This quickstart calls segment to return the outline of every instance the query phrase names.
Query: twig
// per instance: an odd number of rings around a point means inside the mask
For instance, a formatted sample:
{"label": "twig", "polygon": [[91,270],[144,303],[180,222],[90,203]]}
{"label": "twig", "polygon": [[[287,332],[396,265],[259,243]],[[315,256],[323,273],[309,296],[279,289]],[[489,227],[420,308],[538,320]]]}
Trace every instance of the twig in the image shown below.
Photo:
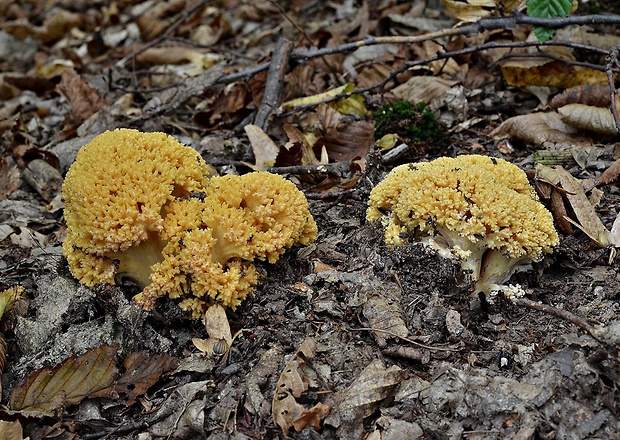
{"label": "twig", "polygon": [[613,75],[613,67],[616,66],[616,67],[620,66],[619,59],[620,45],[616,45],[610,49],[608,56],[606,58],[607,64],[605,69],[608,81],[610,92],[611,106],[611,110],[614,120],[617,132],[620,132],[620,121],[617,108],[616,101],[616,90],[615,83]]}
{"label": "twig", "polygon": [[280,104],[285,75],[287,71],[288,63],[293,44],[288,40],[284,38],[280,38],[273,53],[268,73],[262,102],[259,106],[255,120],[255,125],[259,126],[264,132],[268,131],[269,117],[277,108]]}
{"label": "twig", "polygon": [[[323,101],[303,106],[298,107],[281,115],[282,117],[312,108],[325,103],[348,97],[355,94],[359,94],[371,91],[375,89],[382,89],[397,76],[415,66],[428,64],[432,62],[454,57],[473,53],[490,49],[503,48],[521,48],[537,46],[559,46],[576,48],[590,51],[601,54],[606,54],[609,52],[597,47],[562,41],[558,42],[548,42],[543,44],[536,42],[509,42],[503,43],[493,42],[474,47],[470,47],[450,52],[440,53],[433,57],[407,62],[398,68],[393,70],[385,79],[378,83],[370,86],[359,88],[347,93],[335,95]],[[604,72],[605,68],[601,66],[592,66],[590,67]]]}
{"label": "twig", "polygon": [[435,347],[426,345],[418,342],[406,337],[401,336],[386,330],[373,328],[347,328],[347,330],[352,331],[359,331],[378,332],[387,334],[391,336],[425,349],[437,351],[459,352],[463,349],[458,349],[443,347]]}
{"label": "twig", "polygon": [[595,334],[595,327],[588,323],[585,319],[574,314],[568,311],[534,301],[524,298],[518,298],[510,301],[516,305],[530,309],[543,312],[570,322],[582,329],[596,339],[600,340]]}
{"label": "twig", "polygon": [[[298,49],[291,54],[291,60],[302,63],[314,58],[327,55],[351,52],[361,47],[382,44],[411,44],[456,35],[471,35],[488,30],[503,29],[511,29],[520,24],[525,24],[556,29],[571,25],[620,24],[620,15],[594,15],[559,17],[545,19],[520,15],[510,17],[482,19],[475,23],[459,27],[413,36],[395,36],[379,37],[369,36],[364,39],[329,48],[310,51],[306,49]],[[219,79],[217,83],[227,83],[245,78],[249,78],[260,72],[268,69],[269,64],[265,63],[251,69],[224,76]],[[559,45],[552,42],[543,43],[533,42],[529,46],[538,46]],[[596,48],[599,52],[603,49]],[[558,44],[567,45],[572,43]]]}

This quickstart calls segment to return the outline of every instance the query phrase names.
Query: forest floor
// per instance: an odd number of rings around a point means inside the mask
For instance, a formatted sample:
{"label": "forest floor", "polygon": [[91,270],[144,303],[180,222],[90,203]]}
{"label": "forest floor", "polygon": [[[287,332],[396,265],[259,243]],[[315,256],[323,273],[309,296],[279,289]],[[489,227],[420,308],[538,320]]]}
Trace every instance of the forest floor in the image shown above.
{"label": "forest floor", "polygon": [[[456,24],[454,2],[325,1],[95,1],[0,2],[0,136],[0,290],[23,286],[22,297],[1,320],[6,343],[0,414],[0,439],[151,439],[406,439],[603,439],[620,437],[620,271],[615,249],[620,243],[619,143],[612,116],[601,128],[590,112],[611,107],[606,71],[617,75],[612,48],[620,43],[618,27],[563,26],[552,39],[570,44],[534,46],[529,24],[442,36]],[[62,180],[80,148],[101,132],[120,127],[165,132],[197,150],[221,175],[263,169],[289,177],[306,195],[319,232],[313,245],[289,250],[275,263],[255,262],[261,278],[256,290],[234,311],[228,310],[219,331],[236,336],[223,349],[205,353],[199,344],[210,336],[203,320],[189,319],[172,299],[161,300],[153,312],[145,312],[132,302],[130,288],[103,285],[88,290],[72,277],[60,248],[66,233],[61,195]],[[527,292],[523,302],[498,299],[491,303],[471,293],[458,264],[417,243],[386,247],[380,222],[365,221],[369,192],[395,165],[463,154],[479,154],[506,159],[526,171],[557,222],[560,244],[531,270],[511,277]],[[575,190],[540,173],[562,165],[575,178]],[[413,113],[384,118],[402,100],[413,103]],[[585,105],[585,123],[575,126],[571,103]],[[472,15],[502,17],[503,11],[473,8]],[[587,1],[574,15],[592,13],[595,4]],[[247,136],[247,125],[270,138]],[[388,38],[377,45],[368,35]],[[582,194],[587,206],[574,202]]]}

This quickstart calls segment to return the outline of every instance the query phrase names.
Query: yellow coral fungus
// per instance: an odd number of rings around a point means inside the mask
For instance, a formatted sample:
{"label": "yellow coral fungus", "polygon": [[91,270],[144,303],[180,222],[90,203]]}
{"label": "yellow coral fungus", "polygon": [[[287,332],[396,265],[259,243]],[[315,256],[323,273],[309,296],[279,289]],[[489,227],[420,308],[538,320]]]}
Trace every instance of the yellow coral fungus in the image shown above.
{"label": "yellow coral fungus", "polygon": [[164,252],[164,261],[153,267],[152,283],[135,299],[146,308],[151,308],[158,297],[167,295],[182,298],[181,307],[196,313],[203,310],[209,298],[214,299],[226,306],[235,308],[259,281],[252,261],[256,258],[275,262],[285,249],[296,244],[307,245],[315,239],[317,231],[315,222],[309,212],[306,198],[292,183],[278,175],[262,172],[256,172],[240,176],[215,177],[211,179],[209,190],[202,199],[181,200],[171,204],[164,222],[162,237],[169,242]]}
{"label": "yellow coral fungus", "polygon": [[404,165],[396,168],[371,192],[367,214],[367,220],[382,220],[386,226],[385,239],[389,245],[401,245],[413,237],[440,251],[440,255],[458,259],[476,285],[476,290],[486,293],[503,292],[509,295],[520,294],[519,289],[502,285],[515,271],[541,259],[544,253],[550,253],[559,240],[553,224],[552,216],[538,200],[523,171],[508,161],[477,155],[441,158],[429,162]]}
{"label": "yellow coral fungus", "polygon": [[90,288],[99,283],[113,283],[124,277],[134,280],[142,291],[134,299],[145,308],[152,309],[158,297],[182,298],[180,306],[198,317],[209,302],[217,301],[225,306],[236,307],[257,284],[258,278],[252,261],[256,258],[275,262],[285,249],[296,244],[306,245],[315,239],[317,230],[305,197],[293,184],[280,176],[263,172],[252,173],[242,176],[209,177],[209,167],[193,149],[183,146],[165,134],[122,129],[102,134],[81,149],[64,182],[63,189],[68,234],[62,249],[73,275]]}

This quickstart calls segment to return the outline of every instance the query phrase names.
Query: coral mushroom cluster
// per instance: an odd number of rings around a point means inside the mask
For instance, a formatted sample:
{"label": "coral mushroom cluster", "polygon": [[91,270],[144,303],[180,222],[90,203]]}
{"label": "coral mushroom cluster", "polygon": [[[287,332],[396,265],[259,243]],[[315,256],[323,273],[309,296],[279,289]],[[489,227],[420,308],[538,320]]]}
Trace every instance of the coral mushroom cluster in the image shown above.
{"label": "coral mushroom cluster", "polygon": [[257,273],[251,261],[259,259],[275,262],[285,249],[296,244],[307,245],[315,239],[317,230],[304,195],[290,182],[279,176],[261,171],[241,176],[210,177],[211,170],[197,152],[162,133],[143,133],[135,130],[119,129],[101,134],[80,150],[64,181],[63,190],[68,235],[62,247],[72,274],[90,288],[98,283],[114,283],[125,277],[132,280],[143,290],[134,299],[145,308],[152,309],[158,297],[182,298],[180,306],[197,318],[212,300],[235,309],[257,283]]}
{"label": "coral mushroom cluster", "polygon": [[367,214],[367,220],[382,220],[385,226],[385,242],[396,247],[410,240],[419,241],[439,251],[440,255],[458,260],[475,285],[475,291],[493,295],[501,292],[508,297],[521,296],[524,292],[517,286],[503,285],[516,270],[528,268],[531,263],[539,260],[559,242],[551,214],[539,201],[524,172],[507,161],[479,155],[467,155],[454,158],[442,157],[430,162],[398,166],[380,183],[371,192]]}

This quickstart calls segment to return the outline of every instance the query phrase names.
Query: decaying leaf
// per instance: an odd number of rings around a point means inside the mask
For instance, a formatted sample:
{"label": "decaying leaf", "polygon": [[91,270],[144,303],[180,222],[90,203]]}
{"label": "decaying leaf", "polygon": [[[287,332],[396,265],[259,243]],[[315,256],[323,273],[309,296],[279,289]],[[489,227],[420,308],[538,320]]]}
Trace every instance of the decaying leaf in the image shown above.
{"label": "decaying leaf", "polygon": [[414,76],[404,83],[398,86],[392,90],[392,94],[398,98],[416,104],[420,102],[425,102],[432,108],[436,108],[433,104],[434,100],[439,100],[443,101],[449,89],[459,82],[437,76]]}
{"label": "decaying leaf", "polygon": [[336,128],[328,130],[326,134],[318,139],[314,146],[325,150],[331,162],[339,162],[351,160],[357,157],[364,157],[374,144],[374,124],[367,121],[353,121],[355,122],[343,123]]}
{"label": "decaying leaf", "polygon": [[332,407],[319,402],[314,407],[307,411],[304,411],[299,418],[294,421],[293,424],[294,429],[298,432],[302,431],[305,427],[309,426],[316,430],[320,430],[321,426],[321,422],[329,413]]}
{"label": "decaying leaf", "polygon": [[[209,355],[221,355],[227,352],[231,345],[234,339],[231,333],[229,322],[224,308],[218,304],[214,304],[207,309],[204,319],[206,329],[210,337],[207,339],[193,338],[192,341],[199,350]],[[238,332],[235,337],[239,334]]]}
{"label": "decaying leaf", "polygon": [[[308,390],[309,380],[306,371],[306,361],[314,358],[317,348],[315,339],[307,338],[301,345],[299,349],[285,367],[277,383],[272,402],[272,412],[274,423],[282,429],[284,435],[287,436],[288,430],[296,423],[302,430],[306,425],[313,426],[320,425],[320,419],[329,412],[329,408],[324,406],[317,406],[309,411],[301,404],[296,401]],[[309,416],[307,413],[314,410]]]}
{"label": "decaying leaf", "polygon": [[607,83],[596,83],[594,84],[587,84],[575,86],[567,89],[552,98],[549,103],[550,107],[555,109],[566,105],[576,103],[598,107],[609,107],[610,103],[610,91]]}
{"label": "decaying leaf", "polygon": [[350,435],[346,438],[358,438],[357,434],[361,434],[360,428],[363,424],[363,419],[373,413],[377,408],[381,401],[391,394],[396,386],[403,381],[407,373],[396,365],[386,368],[384,362],[380,359],[374,359],[346,389],[335,394],[334,398],[335,402],[331,413],[326,422],[338,428],[338,433],[357,433],[352,436]]}
{"label": "decaying leaf", "polygon": [[572,208],[579,223],[571,222],[589,236],[595,243],[601,247],[608,247],[611,243],[609,233],[596,213],[592,204],[588,199],[579,180],[575,178],[562,167],[556,167],[557,174],[563,189],[567,191],[566,196]]}
{"label": "decaying leaf", "polygon": [[9,405],[12,410],[24,410],[43,414],[48,414],[63,407],[76,404],[87,398],[98,397],[106,395],[117,374],[115,355],[118,347],[110,345],[103,345],[78,356],[72,356],[56,367],[44,367],[34,372],[22,383],[12,389],[9,401]]}
{"label": "decaying leaf", "polygon": [[473,22],[490,15],[496,9],[496,0],[467,0],[463,1],[455,0],[442,0],[442,4],[458,19],[467,22]]}
{"label": "decaying leaf", "polygon": [[259,127],[252,124],[247,124],[244,128],[253,150],[256,164],[251,166],[254,170],[261,171],[268,167],[274,166],[276,158],[280,149],[271,138]]}
{"label": "decaying leaf", "polygon": [[80,124],[104,106],[105,102],[101,96],[85,82],[75,70],[71,69],[65,69],[61,76],[61,81],[57,87],[57,91],[65,96],[71,102],[72,108],[72,123]]}
{"label": "decaying leaf", "polygon": [[556,110],[561,116],[564,122],[572,126],[577,128],[615,137],[618,133],[613,116],[609,108],[603,108],[579,104],[568,104]]}
{"label": "decaying leaf", "polygon": [[614,184],[619,182],[620,170],[620,160],[617,160],[604,171],[596,180],[596,185],[598,186]]}
{"label": "decaying leaf", "polygon": [[23,430],[20,421],[6,421],[0,420],[0,440],[23,440]]}
{"label": "decaying leaf", "polygon": [[321,160],[317,159],[313,149],[314,142],[310,141],[305,134],[295,127],[289,124],[284,124],[283,127],[290,141],[287,145],[288,148],[296,144],[300,145],[302,155],[300,163],[302,165],[315,165],[328,162],[327,154],[325,152],[325,158],[321,157]]}
{"label": "decaying leaf", "polygon": [[534,113],[512,117],[506,120],[490,134],[496,138],[507,137],[520,140],[537,145],[548,143],[559,145],[573,146],[578,145],[584,146],[592,144],[592,141],[578,134],[576,129],[563,122],[558,114],[553,112],[546,112],[544,113]]}
{"label": "decaying leaf", "polygon": [[113,388],[116,393],[122,394],[127,396],[127,406],[133,405],[137,397],[143,394],[160,379],[162,375],[174,370],[178,364],[178,359],[172,357],[166,354],[151,353],[145,352],[135,352],[128,355],[123,362],[125,371],[117,380]]}

